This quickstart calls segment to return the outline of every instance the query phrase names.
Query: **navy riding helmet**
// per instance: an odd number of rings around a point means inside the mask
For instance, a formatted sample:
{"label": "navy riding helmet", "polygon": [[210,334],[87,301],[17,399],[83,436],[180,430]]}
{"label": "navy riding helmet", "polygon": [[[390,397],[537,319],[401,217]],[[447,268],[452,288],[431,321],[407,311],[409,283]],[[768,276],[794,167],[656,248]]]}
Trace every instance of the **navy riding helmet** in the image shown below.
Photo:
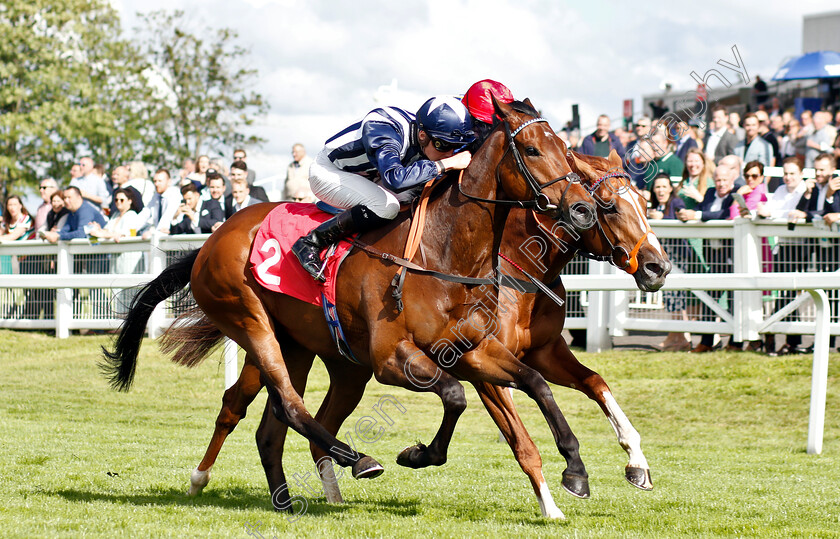
{"label": "navy riding helmet", "polygon": [[445,96],[438,96],[428,100],[421,106],[416,115],[419,129],[425,131],[430,137],[447,142],[451,144],[464,145],[471,143],[475,138],[472,119],[466,107],[455,97]]}

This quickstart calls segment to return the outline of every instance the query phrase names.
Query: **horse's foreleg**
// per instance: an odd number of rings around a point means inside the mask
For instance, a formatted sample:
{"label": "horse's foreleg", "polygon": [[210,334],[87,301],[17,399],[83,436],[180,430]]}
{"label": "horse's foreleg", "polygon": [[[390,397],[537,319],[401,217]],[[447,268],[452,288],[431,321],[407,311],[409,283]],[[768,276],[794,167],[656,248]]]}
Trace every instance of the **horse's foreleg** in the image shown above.
{"label": "horse's foreleg", "polygon": [[585,498],[589,496],[588,475],[579,453],[579,443],[558,406],[546,381],[538,372],[516,359],[501,342],[494,338],[487,338],[477,348],[461,356],[454,366],[454,370],[468,380],[488,382],[495,385],[515,387],[522,390],[537,403],[550,428],[557,447],[568,464],[563,473],[563,485],[566,490],[576,496]]}
{"label": "horse's foreleg", "polygon": [[[365,388],[372,374],[369,368],[355,365],[340,360],[326,364],[330,377],[330,387],[316,415],[314,419],[335,436],[343,423],[355,409],[363,396]],[[328,503],[344,503],[333,466],[333,462],[321,448],[314,444],[310,444],[310,450],[321,480],[325,497]],[[372,474],[376,470],[368,470]]]}
{"label": "horse's foreleg", "polygon": [[211,469],[215,462],[226,438],[246,415],[247,408],[262,388],[259,371],[247,355],[239,377],[235,384],[225,391],[222,401],[222,407],[216,419],[215,429],[208,447],[203,458],[197,468],[191,473],[189,495],[193,496],[199,494],[209,481]]}
{"label": "horse's foreleg", "polygon": [[385,361],[376,364],[374,373],[378,381],[384,384],[397,386],[416,392],[432,392],[438,395],[442,402],[444,410],[442,422],[432,442],[427,446],[420,443],[405,449],[397,456],[397,464],[416,469],[433,465],[438,466],[446,463],[448,448],[458,419],[466,408],[466,399],[463,386],[451,375],[439,369],[437,365],[412,343],[405,340],[399,343],[390,358]]}
{"label": "horse's foreleg", "polygon": [[608,385],[598,373],[581,364],[569,349],[565,341],[561,337],[552,345],[529,353],[523,358],[523,362],[535,369],[549,382],[579,390],[598,403],[614,430],[619,443],[628,455],[629,460],[625,470],[625,477],[633,485],[646,491],[653,488],[649,467],[641,447],[641,437],[617,403]]}
{"label": "horse's foreleg", "polygon": [[510,447],[517,461],[528,477],[534,490],[543,516],[550,518],[565,519],[563,512],[556,506],[542,472],[542,462],[539,452],[516,411],[510,394],[507,389],[485,383],[476,383],[474,385],[483,403],[494,421],[501,431]]}

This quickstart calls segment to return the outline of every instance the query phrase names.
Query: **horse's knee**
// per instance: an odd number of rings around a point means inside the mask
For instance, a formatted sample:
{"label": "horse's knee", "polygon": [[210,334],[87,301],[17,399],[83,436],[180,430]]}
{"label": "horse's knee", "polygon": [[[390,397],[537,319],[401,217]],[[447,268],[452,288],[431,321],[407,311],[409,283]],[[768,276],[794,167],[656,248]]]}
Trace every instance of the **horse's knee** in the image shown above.
{"label": "horse's knee", "polygon": [[245,417],[244,412],[240,415],[235,413],[228,407],[223,407],[218,416],[215,422],[217,429],[225,429],[231,431],[235,429],[241,419]]}
{"label": "horse's knee", "polygon": [[449,412],[460,415],[466,410],[467,405],[465,393],[463,386],[459,382],[455,382],[450,384],[442,390],[440,396],[445,406]]}

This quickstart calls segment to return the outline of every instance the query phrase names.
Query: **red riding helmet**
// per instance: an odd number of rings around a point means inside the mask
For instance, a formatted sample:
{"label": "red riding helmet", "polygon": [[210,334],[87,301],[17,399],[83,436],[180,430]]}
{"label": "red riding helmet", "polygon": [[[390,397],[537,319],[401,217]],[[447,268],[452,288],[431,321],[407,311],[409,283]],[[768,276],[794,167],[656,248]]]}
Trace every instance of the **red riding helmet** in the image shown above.
{"label": "red riding helmet", "polygon": [[489,124],[493,124],[494,109],[491,96],[495,96],[498,101],[506,103],[511,103],[514,99],[512,92],[504,85],[496,81],[486,79],[475,83],[471,86],[463,97],[461,101],[467,108],[473,117],[485,123]]}

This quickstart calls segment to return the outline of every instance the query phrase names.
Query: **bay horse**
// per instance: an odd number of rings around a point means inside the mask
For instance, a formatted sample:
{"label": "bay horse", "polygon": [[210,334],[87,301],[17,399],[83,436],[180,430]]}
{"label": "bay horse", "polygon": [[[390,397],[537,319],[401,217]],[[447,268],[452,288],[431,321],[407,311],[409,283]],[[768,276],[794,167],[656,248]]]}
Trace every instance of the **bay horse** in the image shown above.
{"label": "bay horse", "polygon": [[[315,355],[354,379],[369,379],[371,371],[380,383],[439,395],[444,411],[442,422],[431,444],[411,446],[400,455],[401,464],[417,467],[443,464],[456,422],[466,406],[464,390],[456,378],[521,389],[537,402],[567,463],[563,485],[575,492],[588,492],[588,477],[579,453],[579,446],[543,377],[515,357],[488,331],[489,313],[472,308],[478,304],[494,304],[499,300],[491,286],[476,286],[474,279],[492,274],[507,215],[512,205],[534,208],[577,224],[594,222],[595,204],[567,163],[565,146],[527,100],[510,104],[495,103],[500,122],[474,157],[461,182],[450,181],[439,196],[428,203],[425,242],[428,269],[454,276],[452,282],[419,275],[404,281],[405,309],[397,310],[390,288],[394,265],[359,250],[352,251],[344,261],[337,282],[338,313],[348,341],[361,365],[349,364],[334,348],[321,308],[260,287],[249,268],[250,247],[262,221],[276,205],[260,204],[238,211],[197,250],[178,260],[140,290],[121,327],[112,351],[104,350],[104,369],[115,389],[128,390],[133,382],[139,348],[149,317],[157,304],[189,285],[197,305],[216,329],[203,340],[186,342],[175,361],[187,365],[197,364],[224,334],[242,347],[268,391],[274,417],[299,432],[340,466],[351,466],[354,478],[375,477],[384,470],[376,460],[347,446],[308,413],[301,398],[308,369]],[[404,218],[361,237],[381,251],[395,253],[404,245],[409,225]],[[454,347],[459,360],[441,371],[433,359],[440,336],[453,334],[460,336]],[[272,493],[285,484],[282,468],[262,459]],[[280,492],[280,501],[288,501],[288,494]],[[358,387],[359,400],[365,387]]]}
{"label": "bay horse", "polygon": [[[586,156],[572,152],[572,169],[579,174],[598,203],[598,225],[583,234],[523,210],[513,210],[499,250],[510,254],[512,274],[521,268],[530,273],[544,274],[550,282],[580,249],[597,258],[611,262],[634,276],[640,290],[653,291],[661,287],[670,268],[667,257],[647,224],[644,200],[622,173],[620,158],[613,152],[608,159]],[[603,378],[580,363],[571,352],[561,334],[565,319],[565,308],[543,294],[526,293],[515,287],[509,287],[505,293],[500,293],[498,312],[500,330],[497,336],[513,354],[542,374],[548,381],[580,390],[598,403],[614,428],[620,444],[629,455],[624,477],[635,486],[646,491],[652,488],[649,466],[641,449],[640,437],[619,406]],[[509,443],[518,462],[529,478],[544,516],[562,518],[562,512],[556,507],[542,472],[540,455],[514,408],[510,394],[497,386],[482,382],[474,385],[485,406]],[[225,394],[214,433],[204,458],[191,475],[190,495],[195,495],[208,484],[211,469],[226,437],[236,426],[261,388],[259,371],[246,359],[239,379]],[[372,373],[359,373],[360,379],[352,379],[355,373],[329,366],[331,386],[315,419],[335,433],[355,407]],[[286,426],[274,420],[267,407],[256,436],[264,465],[281,465]],[[333,503],[343,501],[328,458],[313,444],[312,454],[321,476],[327,501]],[[164,337],[162,347],[173,352],[189,335],[174,325]],[[565,289],[558,282],[553,291],[565,299]],[[569,490],[576,495],[586,494]]]}

